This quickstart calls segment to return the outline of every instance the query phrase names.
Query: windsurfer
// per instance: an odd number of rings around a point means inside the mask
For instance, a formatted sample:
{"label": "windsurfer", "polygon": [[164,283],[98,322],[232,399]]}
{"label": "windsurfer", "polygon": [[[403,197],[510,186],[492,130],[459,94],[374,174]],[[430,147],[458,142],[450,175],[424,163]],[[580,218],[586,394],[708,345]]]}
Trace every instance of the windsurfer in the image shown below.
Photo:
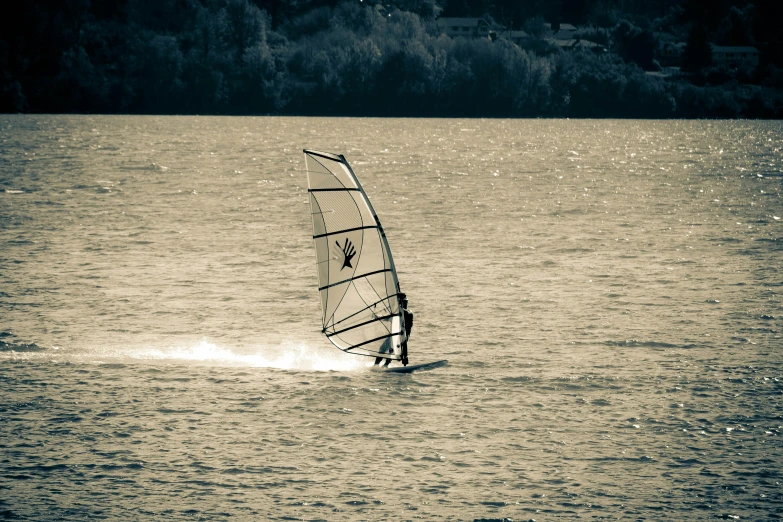
{"label": "windsurfer", "polygon": [[407,349],[408,339],[409,339],[413,323],[413,313],[407,309],[408,303],[406,294],[400,292],[399,296],[404,319],[405,331],[406,335],[401,347],[401,361],[404,366],[407,366],[408,362]]}
{"label": "windsurfer", "polygon": [[[407,307],[408,303],[406,294],[400,292],[398,295],[401,311],[403,312],[403,318],[405,330],[405,336],[401,344],[401,361],[404,366],[408,366],[407,345],[411,331],[413,322],[413,313],[408,310]],[[375,358],[374,366],[388,367],[392,359],[381,356]]]}

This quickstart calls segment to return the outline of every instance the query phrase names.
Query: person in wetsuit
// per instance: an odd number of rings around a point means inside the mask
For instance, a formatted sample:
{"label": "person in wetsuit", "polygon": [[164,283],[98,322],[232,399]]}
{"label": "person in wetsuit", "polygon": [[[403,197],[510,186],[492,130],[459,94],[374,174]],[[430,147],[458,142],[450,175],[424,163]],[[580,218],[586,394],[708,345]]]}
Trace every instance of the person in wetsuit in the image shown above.
{"label": "person in wetsuit", "polygon": [[407,346],[413,323],[413,313],[407,309],[408,304],[407,297],[404,293],[400,293],[400,300],[403,313],[406,335],[401,348],[401,361],[404,366],[408,366]]}
{"label": "person in wetsuit", "polygon": [[[407,349],[407,344],[413,324],[413,314],[407,308],[408,303],[406,294],[400,293],[398,297],[403,314],[406,334],[401,346],[401,361],[404,366],[407,366],[408,362]],[[382,361],[383,361],[382,367],[388,367],[392,359],[380,356],[375,359],[374,366],[380,366]]]}

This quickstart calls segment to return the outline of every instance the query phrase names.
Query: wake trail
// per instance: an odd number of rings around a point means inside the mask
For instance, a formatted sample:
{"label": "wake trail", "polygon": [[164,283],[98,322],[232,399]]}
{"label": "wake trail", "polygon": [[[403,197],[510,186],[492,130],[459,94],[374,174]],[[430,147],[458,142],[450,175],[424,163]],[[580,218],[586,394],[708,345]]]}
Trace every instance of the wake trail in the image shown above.
{"label": "wake trail", "polygon": [[97,347],[71,350],[57,347],[49,349],[33,351],[22,351],[8,350],[0,353],[0,360],[31,361],[57,361],[77,363],[119,363],[188,364],[204,366],[263,368],[304,371],[362,371],[367,369],[371,361],[365,357],[347,354],[330,347],[313,347],[301,342],[291,342],[274,345],[262,345],[237,348],[222,346],[205,339],[197,343],[165,346],[133,346]]}

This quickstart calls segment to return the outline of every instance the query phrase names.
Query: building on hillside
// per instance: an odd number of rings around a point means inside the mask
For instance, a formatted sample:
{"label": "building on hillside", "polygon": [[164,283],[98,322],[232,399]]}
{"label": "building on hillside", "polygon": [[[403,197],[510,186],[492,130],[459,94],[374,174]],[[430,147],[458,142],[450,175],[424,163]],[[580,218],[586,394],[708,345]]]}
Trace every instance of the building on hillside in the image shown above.
{"label": "building on hillside", "polygon": [[757,48],[750,46],[722,46],[712,45],[712,53],[713,65],[718,66],[722,66],[730,69],[743,68],[756,68],[759,64],[759,58],[760,54]]}
{"label": "building on hillside", "polygon": [[544,40],[551,44],[564,50],[587,49],[597,52],[607,52],[606,47],[598,43],[592,41],[579,38],[578,34],[578,28],[572,24],[562,23],[557,26],[553,29],[552,24],[544,24],[546,29]]}
{"label": "building on hillside", "polygon": [[559,28],[554,32],[551,23],[545,23],[546,33],[544,36],[555,40],[571,40],[575,39],[575,33],[577,32],[578,28],[572,24],[564,23],[559,24]]}
{"label": "building on hillside", "polygon": [[516,44],[516,45],[521,46],[528,41],[531,37],[527,32],[519,30],[513,30],[509,31],[505,31],[500,34],[501,37],[504,37]]}
{"label": "building on hillside", "polygon": [[681,72],[680,67],[662,67],[660,71],[645,71],[645,74],[649,76],[663,78],[671,78],[680,76]]}
{"label": "building on hillside", "polygon": [[481,18],[462,18],[444,17],[437,20],[443,28],[446,35],[451,37],[486,38],[490,37],[490,33],[494,33],[496,28],[485,19]]}
{"label": "building on hillside", "polygon": [[576,38],[578,39],[571,39],[567,40],[559,39],[546,39],[549,43],[564,50],[585,49],[598,53],[608,52],[607,51],[606,47],[598,43],[587,40]]}
{"label": "building on hillside", "polygon": [[664,42],[657,50],[657,59],[662,66],[666,66],[677,67],[682,65],[685,46],[685,42]]}

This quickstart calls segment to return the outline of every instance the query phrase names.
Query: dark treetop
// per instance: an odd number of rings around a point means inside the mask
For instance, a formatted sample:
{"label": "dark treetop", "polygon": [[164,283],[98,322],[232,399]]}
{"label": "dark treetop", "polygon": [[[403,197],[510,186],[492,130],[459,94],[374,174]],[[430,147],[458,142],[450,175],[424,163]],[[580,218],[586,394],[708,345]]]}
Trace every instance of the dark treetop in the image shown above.
{"label": "dark treetop", "polygon": [[[783,62],[774,0],[636,0],[342,0],[53,0],[20,3],[0,21],[0,112],[66,112],[192,114],[260,114],[533,117],[781,117],[783,113]],[[755,62],[716,63],[713,45],[751,46],[759,51]],[[450,37],[442,18],[480,18],[489,31],[470,37]],[[674,74],[666,60],[675,60],[683,74]],[[666,56],[666,49],[680,49],[681,57]],[[561,28],[578,27],[564,37]]]}

